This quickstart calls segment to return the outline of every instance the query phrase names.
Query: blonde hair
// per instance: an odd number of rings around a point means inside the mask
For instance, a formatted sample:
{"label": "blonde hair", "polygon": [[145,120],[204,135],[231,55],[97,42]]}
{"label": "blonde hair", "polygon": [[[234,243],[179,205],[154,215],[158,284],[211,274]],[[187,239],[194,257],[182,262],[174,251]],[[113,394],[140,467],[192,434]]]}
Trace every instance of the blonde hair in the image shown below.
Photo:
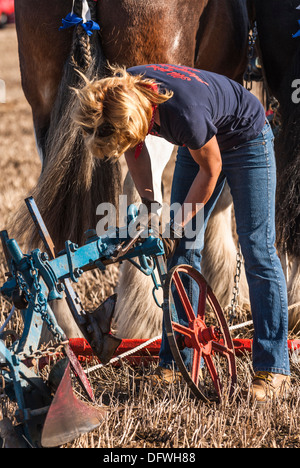
{"label": "blonde hair", "polygon": [[90,80],[83,76],[85,84],[83,88],[74,90],[78,97],[78,104],[75,109],[72,116],[75,121],[82,129],[85,142],[87,146],[95,156],[101,159],[105,158],[120,157],[127,149],[135,147],[144,140],[148,132],[153,113],[153,105],[159,105],[172,97],[173,92],[167,91],[162,94],[153,88],[154,80],[148,79],[141,75],[132,75],[123,68],[111,66],[112,76],[102,79]]}

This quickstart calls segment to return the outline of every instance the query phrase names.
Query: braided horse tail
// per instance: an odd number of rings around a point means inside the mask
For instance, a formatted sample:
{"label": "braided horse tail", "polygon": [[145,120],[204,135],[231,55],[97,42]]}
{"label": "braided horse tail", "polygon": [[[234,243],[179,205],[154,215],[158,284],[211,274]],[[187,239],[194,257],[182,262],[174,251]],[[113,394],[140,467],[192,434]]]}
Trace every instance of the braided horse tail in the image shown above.
{"label": "braided horse tail", "polygon": [[[117,206],[118,197],[120,188],[120,171],[118,162],[96,160],[85,147],[80,129],[71,117],[76,101],[76,96],[72,88],[78,88],[84,85],[83,79],[78,72],[79,71],[90,79],[94,77],[101,78],[106,74],[106,63],[101,46],[99,34],[88,35],[82,26],[78,25],[74,31],[72,47],[69,58],[66,63],[54,107],[52,109],[50,125],[47,136],[42,172],[36,186],[31,194],[35,199],[57,249],[63,249],[65,241],[69,239],[82,245],[85,230],[96,226],[96,207],[103,202],[109,202]],[[17,235],[28,247],[38,246],[40,239],[25,209],[21,209],[17,216],[14,227]],[[92,0],[74,0],[73,12],[80,16],[83,2],[89,6],[92,19],[96,17],[96,2]]]}

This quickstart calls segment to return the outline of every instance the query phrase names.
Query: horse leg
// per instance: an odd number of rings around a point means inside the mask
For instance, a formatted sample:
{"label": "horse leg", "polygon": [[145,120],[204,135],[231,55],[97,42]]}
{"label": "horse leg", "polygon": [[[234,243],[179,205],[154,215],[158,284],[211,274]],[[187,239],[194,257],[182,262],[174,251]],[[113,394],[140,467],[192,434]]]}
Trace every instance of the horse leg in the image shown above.
{"label": "horse leg", "polygon": [[198,27],[199,19],[208,0],[167,0],[140,2],[133,0],[123,0],[118,2],[118,8],[111,8],[111,0],[100,0],[98,4],[98,17],[101,30],[100,32],[104,54],[111,63],[117,63],[127,67],[149,63],[165,63],[182,64],[192,66],[194,61],[195,35]]}
{"label": "horse leg", "polygon": [[[38,152],[42,162],[44,161],[45,151],[45,141],[50,122],[50,114],[56,98],[57,92],[62,76],[64,64],[69,54],[72,40],[72,31],[59,32],[61,20],[69,12],[72,6],[72,0],[45,2],[41,4],[40,0],[15,0],[15,13],[22,86],[25,96],[32,109],[34,128]],[[65,300],[51,302],[51,306],[61,327],[65,332],[68,338],[81,336],[81,332],[74,321],[69,308]],[[47,341],[49,334],[46,329],[42,336],[42,341]]]}
{"label": "horse leg", "polygon": [[[237,242],[233,232],[232,198],[227,183],[219,200],[211,216],[206,229],[204,248],[202,254],[202,258],[201,269],[204,276],[212,288],[222,307],[224,308],[230,305],[233,293],[234,277],[236,273],[237,263]],[[242,268],[239,280],[239,305],[249,303],[249,293],[244,268]],[[226,274],[226,283],[224,280],[224,274]]]}
{"label": "horse leg", "polygon": [[58,87],[61,80],[64,64],[69,54],[72,40],[72,31],[60,32],[61,19],[65,17],[72,7],[72,0],[67,0],[63,2],[56,0],[49,2],[37,0],[15,0],[15,16],[18,45],[22,87],[26,98],[32,109],[35,134],[38,152],[42,161],[45,153],[45,140],[50,120],[50,115],[56,96]]}
{"label": "horse leg", "polygon": [[296,333],[300,331],[300,270],[299,259],[290,257],[286,254],[282,254],[280,257],[286,279],[288,292],[289,316],[289,329]]}
{"label": "horse leg", "polygon": [[[258,51],[263,65],[266,84],[270,92],[278,101],[280,105],[278,112],[280,119],[280,128],[275,140],[275,148],[277,167],[277,189],[276,212],[277,247],[286,276],[288,292],[289,314],[289,327],[293,328],[300,319],[300,306],[295,305],[300,301],[300,247],[299,237],[300,227],[299,195],[300,173],[300,143],[299,124],[300,116],[298,99],[294,99],[293,92],[295,88],[293,84],[298,80],[300,72],[300,48],[298,40],[292,36],[298,29],[299,10],[295,9],[300,2],[284,0],[266,0],[262,2],[254,0],[255,12],[259,36]],[[280,26],[284,24],[284,29]]]}
{"label": "horse leg", "polygon": [[[162,317],[161,309],[156,305],[152,295],[153,283],[152,278],[146,276],[135,267],[128,262],[124,262],[120,268],[120,277],[117,289],[118,297],[114,318],[112,326],[113,332],[117,338],[139,338],[152,337],[161,333]],[[154,193],[155,200],[162,203],[163,199],[161,182],[163,172],[173,152],[174,146],[162,139],[149,135],[146,139],[146,144],[151,158],[152,166]],[[131,203],[140,204],[140,198],[134,186],[133,182],[129,173],[127,173],[124,183],[123,192],[127,197],[127,204]],[[163,301],[159,290],[157,296],[159,303]],[[159,154],[159,164],[156,163]]]}
{"label": "horse leg", "polygon": [[247,6],[245,0],[210,0],[207,5],[200,19],[197,35],[195,59],[195,67],[219,73],[242,83],[244,72],[246,68],[247,62],[248,24],[249,20]]}

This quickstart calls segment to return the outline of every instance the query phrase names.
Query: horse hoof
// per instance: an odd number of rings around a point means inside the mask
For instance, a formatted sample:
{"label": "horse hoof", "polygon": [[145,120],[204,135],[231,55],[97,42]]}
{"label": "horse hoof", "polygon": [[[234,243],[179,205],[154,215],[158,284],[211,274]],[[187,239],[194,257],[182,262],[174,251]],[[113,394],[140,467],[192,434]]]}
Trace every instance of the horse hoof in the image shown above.
{"label": "horse hoof", "polygon": [[102,364],[107,364],[112,358],[116,350],[120,344],[121,344],[122,340],[117,338],[110,334],[105,334],[103,338],[103,344],[102,351],[99,355],[98,357],[100,358]]}

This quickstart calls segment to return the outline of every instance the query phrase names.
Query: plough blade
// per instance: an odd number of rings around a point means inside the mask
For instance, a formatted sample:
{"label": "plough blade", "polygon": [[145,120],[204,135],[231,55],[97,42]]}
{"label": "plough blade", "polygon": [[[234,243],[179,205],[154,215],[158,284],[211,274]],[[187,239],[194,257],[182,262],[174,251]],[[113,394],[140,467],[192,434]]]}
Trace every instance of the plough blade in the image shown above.
{"label": "plough blade", "polygon": [[106,410],[90,406],[75,397],[72,389],[70,373],[70,363],[69,363],[49,409],[43,429],[41,443],[43,447],[57,447],[72,441],[82,435],[91,431],[99,426],[106,414]]}

